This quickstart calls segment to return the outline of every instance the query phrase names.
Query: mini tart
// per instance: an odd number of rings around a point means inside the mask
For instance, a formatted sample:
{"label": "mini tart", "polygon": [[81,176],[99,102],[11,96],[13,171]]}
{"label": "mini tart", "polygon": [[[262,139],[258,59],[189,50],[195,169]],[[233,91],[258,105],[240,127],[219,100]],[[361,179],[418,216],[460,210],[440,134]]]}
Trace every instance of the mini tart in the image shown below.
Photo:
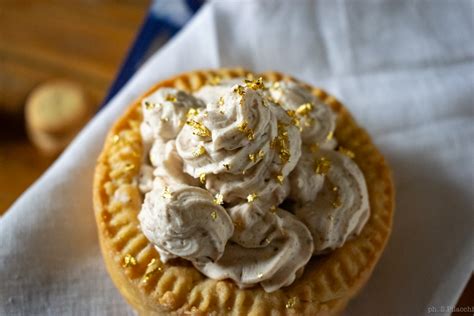
{"label": "mini tart", "polygon": [[[371,211],[370,217],[361,234],[346,242],[343,246],[326,255],[313,257],[305,267],[304,274],[291,285],[272,293],[267,293],[259,286],[247,289],[239,289],[231,280],[213,280],[204,276],[185,260],[177,259],[163,265],[157,252],[140,230],[137,216],[140,210],[142,198],[136,181],[143,155],[139,126],[142,119],[140,103],[142,98],[163,87],[171,87],[192,92],[207,84],[212,84],[219,80],[246,76],[251,73],[242,69],[219,69],[215,70],[188,72],[158,83],[141,98],[132,104],[111,129],[106,139],[102,153],[98,159],[94,178],[93,195],[95,214],[102,253],[109,273],[116,286],[129,303],[141,314],[146,315],[329,315],[338,314],[366,282],[380,257],[391,231],[394,202],[394,191],[390,169],[365,130],[359,127],[341,103],[322,90],[305,84],[319,99],[332,108],[337,115],[337,126],[334,134],[339,144],[355,154],[354,160],[364,173],[368,188]],[[297,79],[275,72],[267,72],[253,75],[271,81]]]}

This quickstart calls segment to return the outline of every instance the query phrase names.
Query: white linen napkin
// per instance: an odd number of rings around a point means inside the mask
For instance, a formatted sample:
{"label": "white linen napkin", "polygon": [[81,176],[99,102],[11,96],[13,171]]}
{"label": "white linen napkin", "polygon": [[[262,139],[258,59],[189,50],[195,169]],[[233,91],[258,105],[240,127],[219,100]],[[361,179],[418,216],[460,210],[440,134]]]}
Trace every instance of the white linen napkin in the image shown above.
{"label": "white linen napkin", "polygon": [[99,115],[94,118],[50,169],[0,218],[0,315],[61,314],[119,315],[133,313],[113,285],[105,271],[97,240],[91,200],[91,187],[95,161],[101,149],[104,137],[111,124],[129,104],[155,82],[177,73],[198,68],[240,65],[256,71],[275,70],[286,72],[328,90],[343,101],[362,125],[367,129],[392,166],[396,184],[397,197],[393,233],[386,250],[370,281],[348,307],[346,315],[420,315],[454,305],[473,269],[474,257],[474,189],[474,123],[474,1],[295,1],[220,1],[207,4],[188,25],[168,44],[154,55]]}

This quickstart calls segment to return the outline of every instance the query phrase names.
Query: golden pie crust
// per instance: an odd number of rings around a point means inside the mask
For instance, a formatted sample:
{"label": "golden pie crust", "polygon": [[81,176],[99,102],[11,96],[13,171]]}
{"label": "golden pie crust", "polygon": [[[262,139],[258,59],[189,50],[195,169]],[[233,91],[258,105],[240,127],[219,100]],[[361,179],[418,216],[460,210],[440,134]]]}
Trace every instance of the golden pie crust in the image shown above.
{"label": "golden pie crust", "polygon": [[[157,252],[140,230],[137,217],[142,200],[136,181],[143,153],[139,128],[142,117],[140,104],[142,98],[163,87],[173,87],[187,91],[194,91],[206,84],[214,82],[220,78],[224,79],[247,76],[250,72],[237,68],[188,72],[158,83],[141,98],[133,103],[114,125],[107,136],[103,150],[98,159],[94,177],[93,196],[95,213],[101,249],[109,274],[122,295],[141,315],[334,315],[343,310],[347,303],[367,281],[386,244],[391,231],[394,202],[394,189],[389,167],[365,130],[358,126],[352,117],[339,101],[322,90],[305,84],[320,99],[337,113],[337,127],[334,134],[339,144],[355,153],[354,159],[364,174],[368,188],[371,210],[370,218],[359,236],[345,243],[343,247],[323,256],[313,257],[305,267],[304,274],[291,285],[272,293],[267,293],[259,286],[247,289],[240,289],[230,280],[212,280],[201,274],[187,261],[178,259],[166,264],[161,263]],[[253,76],[273,81],[297,79],[275,72],[267,72]]]}

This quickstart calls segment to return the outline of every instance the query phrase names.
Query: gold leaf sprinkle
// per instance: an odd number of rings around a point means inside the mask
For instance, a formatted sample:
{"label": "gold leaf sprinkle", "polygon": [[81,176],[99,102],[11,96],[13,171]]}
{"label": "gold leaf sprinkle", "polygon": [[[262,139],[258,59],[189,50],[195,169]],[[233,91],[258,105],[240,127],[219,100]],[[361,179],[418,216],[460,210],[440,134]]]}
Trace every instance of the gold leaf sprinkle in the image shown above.
{"label": "gold leaf sprinkle", "polygon": [[135,257],[130,254],[128,254],[123,258],[123,262],[122,266],[125,268],[129,267],[134,266],[137,264],[137,261]]}
{"label": "gold leaf sprinkle", "polygon": [[335,208],[335,209],[341,206],[342,204],[341,200],[340,199],[339,195],[337,195],[335,199],[332,203],[333,208]]}
{"label": "gold leaf sprinkle", "polygon": [[276,205],[272,205],[270,208],[270,212],[275,213],[276,213],[277,209]]}
{"label": "gold leaf sprinkle", "polygon": [[157,259],[153,258],[148,264],[145,273],[144,277],[142,281],[142,282],[147,283],[151,276],[157,272],[162,272],[162,266],[161,268],[160,263]]}
{"label": "gold leaf sprinkle", "polygon": [[223,106],[224,104],[224,98],[222,97],[220,97],[217,103],[219,107],[220,106]]}
{"label": "gold leaf sprinkle", "polygon": [[243,96],[245,94],[245,90],[243,86],[239,85],[233,89],[234,94],[235,93],[237,93],[241,96]]}
{"label": "gold leaf sprinkle", "polygon": [[186,116],[189,119],[199,114],[200,110],[195,108],[190,108],[187,113]]}
{"label": "gold leaf sprinkle", "polygon": [[247,88],[249,88],[253,90],[259,90],[264,88],[263,79],[262,77],[257,78],[259,79],[253,80],[245,79],[244,82]]}
{"label": "gold leaf sprinkle", "polygon": [[144,101],[145,109],[147,110],[151,110],[155,108],[156,106],[156,104],[152,102],[148,101]]}
{"label": "gold leaf sprinkle", "polygon": [[165,186],[162,193],[162,197],[168,199],[170,199],[172,196],[171,192],[168,186]]}
{"label": "gold leaf sprinkle", "polygon": [[258,197],[259,196],[255,193],[252,193],[247,196],[247,201],[250,203],[255,201]]}
{"label": "gold leaf sprinkle", "polygon": [[354,152],[344,147],[340,146],[339,145],[338,150],[340,153],[345,155],[352,159],[356,156],[355,155]]}
{"label": "gold leaf sprinkle", "polygon": [[310,113],[313,109],[313,105],[310,103],[305,103],[301,105],[296,109],[296,114],[304,116]]}
{"label": "gold leaf sprinkle", "polygon": [[265,154],[266,153],[262,150],[259,150],[257,154],[258,159],[263,159],[263,158]]}
{"label": "gold leaf sprinkle", "polygon": [[118,135],[114,135],[112,139],[112,141],[115,145],[116,144],[120,141],[120,136]]}
{"label": "gold leaf sprinkle", "polygon": [[124,171],[127,172],[132,170],[135,169],[135,165],[131,163],[127,163],[124,167]]}
{"label": "gold leaf sprinkle", "polygon": [[172,102],[176,102],[177,100],[176,96],[175,96],[171,94],[167,94],[165,98],[166,101]]}
{"label": "gold leaf sprinkle", "polygon": [[248,156],[251,161],[254,162],[256,161],[256,157],[255,154],[249,154]]}
{"label": "gold leaf sprinkle", "polygon": [[[286,127],[284,123],[278,122],[278,135],[276,139],[276,143],[273,146],[279,153],[279,157],[282,163],[283,164],[285,164],[289,161],[290,157],[289,143],[288,132],[286,131]],[[272,147],[272,143],[270,146]]]}
{"label": "gold leaf sprinkle", "polygon": [[216,76],[211,77],[209,80],[209,84],[212,85],[218,85],[221,81],[221,77],[216,75]]}
{"label": "gold leaf sprinkle", "polygon": [[199,146],[193,153],[192,152],[193,157],[198,157],[204,155],[206,152],[206,150],[204,146],[200,145]]}
{"label": "gold leaf sprinkle", "polygon": [[326,141],[328,141],[332,139],[333,137],[333,131],[329,132],[326,138]]}
{"label": "gold leaf sprinkle", "polygon": [[230,170],[230,164],[225,163],[224,165],[223,163],[224,168],[228,171]]}
{"label": "gold leaf sprinkle", "polygon": [[[298,127],[300,127],[300,121],[298,117],[296,116],[296,112],[293,110],[287,110],[286,112],[291,119],[292,124]],[[301,131],[301,128],[300,129]]]}
{"label": "gold leaf sprinkle", "polygon": [[216,193],[214,198],[213,203],[217,205],[222,205],[224,203],[223,199],[223,195],[219,193]]}
{"label": "gold leaf sprinkle", "polygon": [[192,127],[193,129],[193,134],[202,137],[207,137],[211,136],[211,133],[209,129],[201,123],[194,120],[189,120],[185,123],[188,125]]}
{"label": "gold leaf sprinkle", "polygon": [[322,175],[326,175],[328,173],[331,166],[331,161],[324,157],[321,157],[315,161],[315,173]]}
{"label": "gold leaf sprinkle", "polygon": [[216,221],[218,216],[217,215],[216,211],[212,211],[210,215],[213,221]]}
{"label": "gold leaf sprinkle", "polygon": [[276,176],[277,181],[281,184],[283,184],[284,178],[285,177],[281,174],[280,174]]}
{"label": "gold leaf sprinkle", "polygon": [[248,122],[244,120],[238,126],[238,130],[243,133],[247,135],[247,137],[249,140],[253,140],[254,138],[254,131],[248,126]]}
{"label": "gold leaf sprinkle", "polygon": [[297,301],[297,297],[291,297],[287,302],[285,306],[288,309],[292,308],[296,305]]}
{"label": "gold leaf sprinkle", "polygon": [[205,173],[201,173],[199,176],[199,179],[202,184],[205,184],[206,180],[206,175]]}

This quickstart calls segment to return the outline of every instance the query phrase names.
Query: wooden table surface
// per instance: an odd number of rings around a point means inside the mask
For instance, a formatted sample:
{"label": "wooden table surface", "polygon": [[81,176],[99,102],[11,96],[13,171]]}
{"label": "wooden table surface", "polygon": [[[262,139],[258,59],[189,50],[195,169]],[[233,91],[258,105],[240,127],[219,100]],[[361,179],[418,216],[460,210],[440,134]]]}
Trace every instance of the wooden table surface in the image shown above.
{"label": "wooden table surface", "polygon": [[[41,156],[26,138],[23,109],[27,95],[38,84],[51,78],[64,78],[73,80],[81,84],[91,98],[95,106],[100,104],[144,17],[149,1],[145,0],[18,0],[0,0],[0,171],[0,216],[29,185],[42,174],[55,158]],[[472,277],[459,302],[459,306],[474,306],[474,282]]]}
{"label": "wooden table surface", "polygon": [[148,0],[16,0],[0,0],[0,174],[0,215],[4,212],[13,202],[51,163],[55,159],[41,156],[26,138],[23,110],[26,98],[31,90],[40,83],[52,78],[65,78],[78,82],[86,91],[95,107],[99,104],[105,95],[143,19],[149,3]]}

